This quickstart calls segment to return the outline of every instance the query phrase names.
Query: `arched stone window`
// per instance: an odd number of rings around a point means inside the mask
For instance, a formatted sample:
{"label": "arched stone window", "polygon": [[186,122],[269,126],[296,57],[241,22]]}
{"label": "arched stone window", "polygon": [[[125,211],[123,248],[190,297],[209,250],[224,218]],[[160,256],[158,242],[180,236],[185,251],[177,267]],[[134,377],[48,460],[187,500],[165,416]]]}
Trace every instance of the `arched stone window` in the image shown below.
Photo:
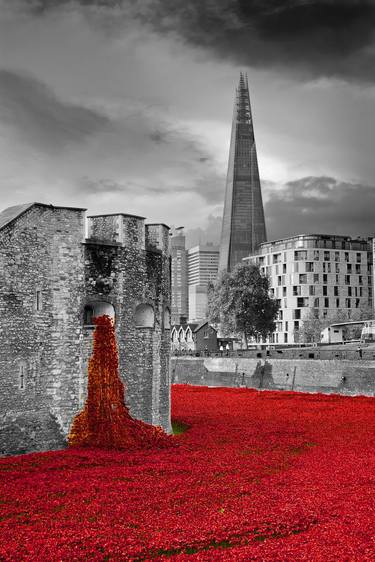
{"label": "arched stone window", "polygon": [[170,329],[171,327],[171,313],[169,308],[167,306],[164,310],[164,329]]}
{"label": "arched stone window", "polygon": [[93,301],[86,304],[84,308],[84,326],[94,326],[93,318],[105,315],[109,316],[114,322],[115,318],[115,311],[113,306],[111,303],[104,301]]}
{"label": "arched stone window", "polygon": [[148,304],[141,304],[136,307],[135,314],[135,323],[137,328],[153,328],[155,319],[154,310],[152,306]]}
{"label": "arched stone window", "polygon": [[27,371],[26,367],[26,363],[22,360],[19,364],[18,371],[18,381],[19,389],[23,392],[26,388],[26,371]]}

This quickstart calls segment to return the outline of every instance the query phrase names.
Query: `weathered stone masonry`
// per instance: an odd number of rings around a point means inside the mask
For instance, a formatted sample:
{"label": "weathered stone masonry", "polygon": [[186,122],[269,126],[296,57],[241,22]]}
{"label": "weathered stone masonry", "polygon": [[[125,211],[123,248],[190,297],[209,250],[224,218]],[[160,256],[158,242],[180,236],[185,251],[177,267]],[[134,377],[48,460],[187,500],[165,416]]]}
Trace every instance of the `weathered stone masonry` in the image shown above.
{"label": "weathered stone masonry", "polygon": [[85,222],[84,209],[55,207],[36,203],[7,209],[0,217],[0,369],[2,384],[0,399],[0,453],[14,453],[63,447],[73,418],[82,407],[86,393],[87,364],[91,353],[93,326],[91,317],[105,313],[114,316],[119,353],[120,374],[126,386],[126,399],[133,416],[170,430],[169,330],[170,324],[170,266],[168,228],[164,225],[145,225],[143,218],[123,214],[89,217],[88,238],[84,240]]}

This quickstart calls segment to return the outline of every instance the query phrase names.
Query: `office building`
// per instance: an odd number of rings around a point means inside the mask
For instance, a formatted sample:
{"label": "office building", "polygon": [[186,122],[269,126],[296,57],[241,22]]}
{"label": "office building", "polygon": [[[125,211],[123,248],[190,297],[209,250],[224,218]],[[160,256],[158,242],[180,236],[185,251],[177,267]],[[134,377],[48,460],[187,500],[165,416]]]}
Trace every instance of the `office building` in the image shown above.
{"label": "office building", "polygon": [[258,167],[252,116],[247,78],[241,73],[235,99],[227,176],[220,249],[219,271],[229,271],[245,257],[254,253],[262,242],[266,241],[266,231],[261,189]]}
{"label": "office building", "polygon": [[201,322],[207,318],[208,295],[207,290],[209,282],[215,283],[218,271],[219,250],[218,246],[210,244],[196,246],[188,250],[188,283],[189,305],[189,322]]}

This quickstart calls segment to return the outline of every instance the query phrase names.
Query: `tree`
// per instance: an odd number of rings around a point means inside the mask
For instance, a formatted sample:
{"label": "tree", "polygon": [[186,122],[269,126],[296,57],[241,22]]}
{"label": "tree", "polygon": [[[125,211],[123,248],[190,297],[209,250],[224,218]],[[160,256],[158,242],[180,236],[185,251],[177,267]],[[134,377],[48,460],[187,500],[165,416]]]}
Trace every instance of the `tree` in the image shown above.
{"label": "tree", "polygon": [[258,266],[254,264],[239,263],[232,272],[222,272],[214,286],[210,286],[208,291],[209,299],[208,309],[209,321],[213,323],[220,323],[222,331],[225,335],[236,333],[241,333],[247,345],[249,338],[254,337],[260,337],[265,338],[275,330],[275,322],[279,308],[277,301],[269,296],[269,279],[261,274]]}

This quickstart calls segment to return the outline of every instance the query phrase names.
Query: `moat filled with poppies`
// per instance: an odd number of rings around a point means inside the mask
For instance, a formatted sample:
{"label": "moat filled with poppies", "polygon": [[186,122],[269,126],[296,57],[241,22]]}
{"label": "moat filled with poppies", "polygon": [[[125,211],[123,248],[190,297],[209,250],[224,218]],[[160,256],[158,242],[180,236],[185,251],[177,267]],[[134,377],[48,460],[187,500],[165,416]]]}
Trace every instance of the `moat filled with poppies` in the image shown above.
{"label": "moat filled with poppies", "polygon": [[374,533],[375,515],[373,500],[375,484],[375,403],[373,398],[239,389],[197,387],[177,385],[172,388],[172,418],[175,426],[184,431],[172,438],[176,445],[169,448],[125,451],[77,448],[0,459],[0,560],[204,560],[263,560],[358,561],[373,560],[375,545]]}

